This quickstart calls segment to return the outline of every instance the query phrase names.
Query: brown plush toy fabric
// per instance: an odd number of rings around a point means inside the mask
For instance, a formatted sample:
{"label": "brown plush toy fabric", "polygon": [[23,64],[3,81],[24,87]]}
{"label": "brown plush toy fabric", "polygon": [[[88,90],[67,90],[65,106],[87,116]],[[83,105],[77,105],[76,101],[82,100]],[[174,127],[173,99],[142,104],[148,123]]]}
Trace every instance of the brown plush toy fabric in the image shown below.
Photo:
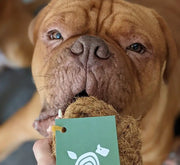
{"label": "brown plush toy fabric", "polygon": [[139,130],[137,122],[133,117],[129,116],[120,116],[114,108],[106,103],[93,97],[81,97],[83,98],[78,98],[75,102],[68,106],[68,107],[65,112],[64,117],[65,118],[76,118],[87,117],[106,116],[115,115],[116,117],[117,134],[118,138],[119,151],[120,157],[121,165],[142,165],[142,158],[140,153],[141,147],[140,130]]}

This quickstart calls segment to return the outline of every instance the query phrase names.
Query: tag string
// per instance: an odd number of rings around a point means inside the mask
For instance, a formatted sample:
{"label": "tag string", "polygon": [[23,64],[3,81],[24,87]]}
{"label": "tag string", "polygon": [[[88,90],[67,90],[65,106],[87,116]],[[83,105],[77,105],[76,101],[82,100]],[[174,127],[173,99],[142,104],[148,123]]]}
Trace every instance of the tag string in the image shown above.
{"label": "tag string", "polygon": [[54,125],[53,127],[52,125],[52,131],[54,135],[56,131],[64,132],[63,131],[63,129],[64,127]]}
{"label": "tag string", "polygon": [[66,132],[66,128],[64,127],[53,125],[51,129],[52,131],[53,138],[52,147],[53,154],[56,158],[56,142],[55,138],[56,134],[56,131],[59,131],[63,133]]}
{"label": "tag string", "polygon": [[64,127],[54,125],[54,127],[53,125],[51,129],[53,133],[55,136],[56,131],[61,131],[59,132],[65,133],[66,132],[66,128]]}

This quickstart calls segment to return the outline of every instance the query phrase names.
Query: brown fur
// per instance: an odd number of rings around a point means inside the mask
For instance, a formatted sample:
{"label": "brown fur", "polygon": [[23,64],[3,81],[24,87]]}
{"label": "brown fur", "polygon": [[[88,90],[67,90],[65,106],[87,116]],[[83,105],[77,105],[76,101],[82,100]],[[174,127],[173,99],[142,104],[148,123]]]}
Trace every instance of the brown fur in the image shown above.
{"label": "brown fur", "polygon": [[144,6],[146,6],[154,9],[167,21],[168,25],[172,31],[173,36],[175,39],[177,45],[178,51],[179,53],[180,51],[180,30],[179,32],[180,23],[179,19],[180,15],[180,9],[179,11],[180,1],[178,0],[127,0],[130,2],[140,4]]}
{"label": "brown fur", "polygon": [[[30,27],[30,37],[35,46],[32,65],[33,74],[37,88],[39,92],[43,111],[43,115],[57,114],[59,108],[65,110],[74,96],[85,88],[89,95],[95,96],[109,104],[111,104],[121,116],[128,115],[132,116],[140,122],[140,126],[142,130],[142,141],[143,139],[142,152],[143,160],[145,165],[151,164],[158,165],[164,160],[170,150],[173,140],[173,126],[178,107],[178,100],[180,92],[178,85],[177,74],[173,72],[180,67],[175,65],[178,58],[176,48],[170,32],[164,20],[153,10],[119,0],[112,1],[108,0],[100,1],[68,1],[64,0],[58,1],[52,0],[50,4],[40,13]],[[91,56],[88,60],[80,56],[74,57],[69,50],[78,39],[79,36],[85,34],[102,38],[107,43],[110,53],[110,57],[106,60],[102,61]],[[126,47],[135,42],[140,42],[146,45],[148,51],[142,56],[130,51],[125,51]],[[49,41],[46,39],[48,30],[56,28],[60,30],[64,38],[62,42]],[[39,105],[33,109],[37,114],[40,110],[39,100],[33,99],[29,106],[37,104]],[[32,120],[34,116],[27,112],[23,111],[23,115]],[[3,133],[5,133],[7,128],[5,123]],[[3,143],[4,135],[0,140],[0,144]],[[75,9],[75,13],[67,12]],[[8,123],[12,123],[10,118]],[[5,147],[1,147],[2,152]],[[110,14],[117,13],[113,16]],[[13,118],[18,118],[18,115]]]}

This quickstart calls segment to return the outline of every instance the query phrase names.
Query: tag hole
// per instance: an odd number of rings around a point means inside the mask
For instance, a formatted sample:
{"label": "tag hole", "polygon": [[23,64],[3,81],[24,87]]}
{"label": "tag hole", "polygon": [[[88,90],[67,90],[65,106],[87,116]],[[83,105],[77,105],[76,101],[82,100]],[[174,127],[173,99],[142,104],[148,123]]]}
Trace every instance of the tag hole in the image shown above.
{"label": "tag hole", "polygon": [[67,130],[64,126],[62,129],[62,133],[65,133]]}

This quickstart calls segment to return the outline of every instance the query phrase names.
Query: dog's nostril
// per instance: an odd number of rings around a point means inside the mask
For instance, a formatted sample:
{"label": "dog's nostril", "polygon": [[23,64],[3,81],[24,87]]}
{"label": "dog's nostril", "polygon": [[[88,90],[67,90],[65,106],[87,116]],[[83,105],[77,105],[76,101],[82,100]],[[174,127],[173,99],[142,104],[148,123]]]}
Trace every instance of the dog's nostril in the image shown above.
{"label": "dog's nostril", "polygon": [[97,46],[94,53],[96,57],[103,59],[106,59],[110,57],[110,55],[108,47],[105,45],[100,45],[102,46]]}
{"label": "dog's nostril", "polygon": [[79,55],[83,53],[84,49],[84,47],[82,43],[78,41],[76,41],[71,48],[71,52],[76,55]]}

